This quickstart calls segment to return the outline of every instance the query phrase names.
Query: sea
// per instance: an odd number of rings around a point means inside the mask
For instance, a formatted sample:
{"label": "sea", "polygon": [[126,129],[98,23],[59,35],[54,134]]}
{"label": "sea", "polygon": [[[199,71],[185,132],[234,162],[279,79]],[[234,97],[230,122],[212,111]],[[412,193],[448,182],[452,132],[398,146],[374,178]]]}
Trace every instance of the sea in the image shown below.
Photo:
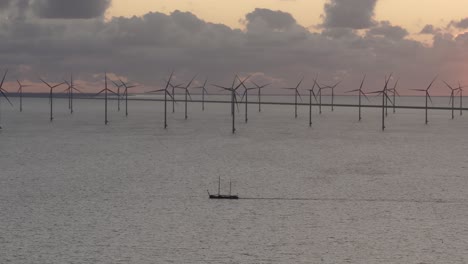
{"label": "sea", "polygon": [[[162,96],[130,95],[127,117],[123,100],[119,112],[117,99],[108,101],[108,125],[104,124],[104,99],[74,99],[74,113],[70,115],[68,99],[54,99],[54,121],[49,121],[49,102],[47,98],[23,98],[23,112],[19,112],[19,98],[11,98],[14,108],[1,100],[0,163],[0,263],[214,263],[415,263],[468,263],[468,112],[456,111],[453,121],[449,110],[429,110],[429,125],[425,124],[424,109],[389,109],[384,132],[381,128],[381,109],[364,108],[359,122],[357,108],[323,106],[321,115],[314,104],[310,128],[308,106],[300,105],[295,119],[293,105],[262,105],[260,113],[254,96],[249,96],[248,123],[245,119],[245,104],[240,104],[235,116],[236,134],[232,133],[231,107],[229,103],[206,103],[204,112],[200,102],[188,102],[188,118],[184,119],[185,102],[167,105],[168,128],[164,130],[164,102],[151,100]],[[221,193],[228,193],[230,184],[240,200],[209,200],[207,191],[217,194],[219,177],[221,181]],[[424,106],[425,97],[400,97],[396,104]],[[294,96],[263,96],[262,101],[294,102]],[[355,96],[337,96],[335,103],[358,103]],[[448,107],[449,97],[433,98],[435,106]],[[382,100],[372,97],[369,104],[378,105]],[[221,99],[228,101],[230,96],[216,95]],[[323,97],[324,104],[330,103],[330,97]],[[177,95],[176,99],[182,100],[185,95]]]}

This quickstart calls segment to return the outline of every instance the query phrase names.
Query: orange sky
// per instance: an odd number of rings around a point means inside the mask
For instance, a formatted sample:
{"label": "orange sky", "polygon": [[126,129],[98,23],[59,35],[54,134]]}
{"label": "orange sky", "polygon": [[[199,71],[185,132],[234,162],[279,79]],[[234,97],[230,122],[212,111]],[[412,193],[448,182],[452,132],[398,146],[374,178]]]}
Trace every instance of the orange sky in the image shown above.
{"label": "orange sky", "polygon": [[[318,24],[321,22],[320,16],[323,11],[323,6],[326,0],[237,0],[233,1],[221,0],[113,0],[113,5],[108,13],[108,17],[115,16],[124,16],[141,15],[151,11],[158,12],[169,13],[177,9],[184,11],[189,11],[206,21],[226,24],[232,27],[243,27],[239,22],[247,13],[251,12],[254,8],[259,7],[285,11],[290,13],[297,19],[299,23],[306,27]],[[425,24],[432,24],[442,26],[448,23],[452,20],[465,18],[467,16],[468,4],[468,0],[452,0],[448,1],[438,0],[379,0],[376,10],[376,16],[377,20],[389,20],[394,24],[403,26],[412,33],[418,33]]]}

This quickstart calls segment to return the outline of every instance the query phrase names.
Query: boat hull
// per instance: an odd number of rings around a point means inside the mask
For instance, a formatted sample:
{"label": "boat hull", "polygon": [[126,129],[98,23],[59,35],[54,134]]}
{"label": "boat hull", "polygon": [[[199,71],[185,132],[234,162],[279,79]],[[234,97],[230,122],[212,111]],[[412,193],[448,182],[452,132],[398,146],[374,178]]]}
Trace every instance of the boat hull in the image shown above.
{"label": "boat hull", "polygon": [[209,198],[212,199],[225,199],[236,200],[240,198],[236,195],[209,195]]}

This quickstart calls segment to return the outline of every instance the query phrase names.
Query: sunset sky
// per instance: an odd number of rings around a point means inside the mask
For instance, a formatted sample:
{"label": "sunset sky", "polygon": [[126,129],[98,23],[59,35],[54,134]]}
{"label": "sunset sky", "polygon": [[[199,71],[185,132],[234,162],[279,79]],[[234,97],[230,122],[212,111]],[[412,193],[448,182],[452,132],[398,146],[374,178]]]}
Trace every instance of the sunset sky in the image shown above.
{"label": "sunset sky", "polygon": [[293,85],[302,76],[306,76],[305,85],[309,86],[316,74],[324,85],[342,79],[342,90],[357,86],[362,75],[367,74],[369,90],[381,86],[385,75],[392,73],[399,79],[403,89],[426,87],[435,74],[441,77],[435,86],[436,93],[444,94],[448,91],[441,81],[468,83],[468,2],[461,0],[442,1],[438,0],[258,0],[157,0],[0,0],[0,34],[3,40],[0,44],[1,67],[10,69],[6,85],[14,85],[15,78],[36,84],[39,76],[54,82],[60,82],[72,72],[83,86],[94,87],[101,86],[104,71],[114,78],[118,77],[140,84],[139,92],[160,87],[171,70],[175,70],[177,81],[183,82],[198,74],[197,83],[208,77],[211,83],[229,83],[235,73],[250,75],[258,82],[272,82],[276,88]]}
{"label": "sunset sky", "polygon": [[[125,16],[142,15],[150,11],[155,12],[160,12],[168,14],[175,10],[188,11],[207,21],[217,23],[222,23],[237,28],[243,27],[238,21],[243,19],[246,14],[259,7],[275,10],[280,10],[292,14],[300,24],[306,27],[312,26],[320,23],[324,5],[327,0],[237,0],[235,1],[225,0],[114,0],[107,14],[108,17],[115,16]],[[448,1],[434,0],[381,0],[377,2],[375,11],[377,20],[388,20],[395,24],[403,26],[413,33],[419,33],[422,27],[428,24],[432,24],[440,26],[444,26],[452,20],[462,19],[468,16],[468,2],[465,0],[452,0]]]}

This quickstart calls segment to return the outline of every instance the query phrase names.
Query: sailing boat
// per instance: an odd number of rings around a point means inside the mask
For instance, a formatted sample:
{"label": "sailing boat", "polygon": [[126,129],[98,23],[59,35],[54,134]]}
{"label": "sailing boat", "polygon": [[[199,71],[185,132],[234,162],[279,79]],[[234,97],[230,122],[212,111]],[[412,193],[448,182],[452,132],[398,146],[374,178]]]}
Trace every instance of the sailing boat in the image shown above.
{"label": "sailing boat", "polygon": [[229,194],[228,195],[220,193],[220,188],[221,182],[220,177],[219,175],[218,184],[218,194],[210,194],[208,190],[207,191],[209,195],[209,199],[239,199],[238,195],[232,195],[231,192],[231,187],[232,185],[230,180]]}

